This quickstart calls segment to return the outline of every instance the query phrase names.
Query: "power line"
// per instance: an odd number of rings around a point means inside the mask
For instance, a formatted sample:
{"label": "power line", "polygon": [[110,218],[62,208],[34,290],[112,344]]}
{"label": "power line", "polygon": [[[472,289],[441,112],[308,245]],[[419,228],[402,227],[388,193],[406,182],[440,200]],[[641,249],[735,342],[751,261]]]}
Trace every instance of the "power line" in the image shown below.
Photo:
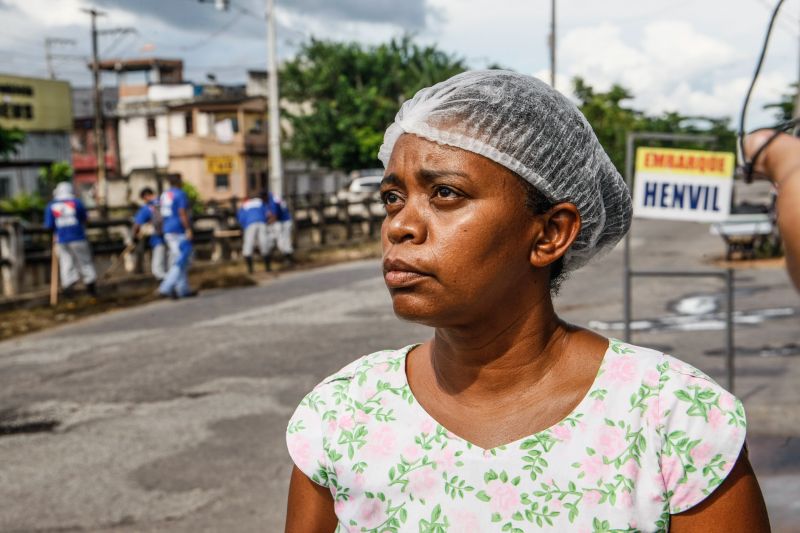
{"label": "power line", "polygon": [[74,59],[79,56],[68,54],[55,54],[52,52],[52,48],[57,45],[68,45],[72,46],[76,45],[76,41],[73,39],[48,37],[44,40],[45,54],[45,59],[49,77],[52,79],[56,79],[56,75],[53,61],[56,59]]}
{"label": "power line", "polygon": [[[779,19],[776,22],[781,30],[786,32],[793,37],[797,37],[798,32],[796,28],[791,27],[787,21]],[[772,12],[775,7],[766,0],[754,0],[759,4],[767,10],[767,11]]]}
{"label": "power line", "polygon": [[101,56],[109,56],[114,49],[129,35],[139,33],[134,29],[131,31],[119,32],[116,38],[106,49],[102,51]]}
{"label": "power line", "polygon": [[178,47],[181,51],[191,51],[202,47],[210,43],[214,39],[222,34],[233,26],[244,14],[243,12],[238,12],[232,19],[222,26],[209,34],[203,39],[192,44]]}

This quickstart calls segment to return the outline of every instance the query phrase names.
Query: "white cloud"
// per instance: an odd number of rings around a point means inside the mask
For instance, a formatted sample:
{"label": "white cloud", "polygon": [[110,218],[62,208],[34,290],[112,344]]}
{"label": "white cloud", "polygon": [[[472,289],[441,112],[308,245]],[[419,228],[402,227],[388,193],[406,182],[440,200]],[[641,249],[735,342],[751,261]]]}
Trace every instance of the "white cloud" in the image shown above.
{"label": "white cloud", "polygon": [[[669,111],[678,111],[685,114],[733,117],[737,115],[750,78],[746,76],[731,76],[730,65],[747,65],[751,60],[751,50],[745,55],[721,40],[700,32],[689,22],[677,20],[663,20],[644,25],[640,39],[611,24],[573,29],[562,39],[560,58],[568,77],[580,76],[599,90],[606,90],[615,83],[630,89],[635,96],[633,106],[654,114]],[[761,109],[765,102],[774,101],[786,90],[791,80],[783,71],[773,71],[762,75],[751,108],[754,122],[769,121],[769,114]]]}
{"label": "white cloud", "polygon": [[56,2],[45,0],[10,0],[5,3],[17,9],[31,19],[35,20],[40,24],[47,27],[62,26],[72,24],[85,23],[88,17],[81,9],[88,7],[83,0],[60,0]]}
{"label": "white cloud", "polygon": [[[558,88],[567,93],[573,76],[580,75],[601,91],[616,83],[624,85],[636,95],[633,106],[654,113],[672,109],[685,113],[736,116],[763,37],[769,9],[752,0],[642,0],[634,3],[629,0],[572,0],[558,3]],[[59,47],[56,52],[88,56],[90,48],[88,27],[89,17],[80,9],[94,3],[109,13],[99,22],[106,27],[135,26],[140,34],[127,37],[114,47],[114,55],[132,57],[142,54],[141,45],[154,42],[156,55],[184,58],[188,76],[200,79],[210,70],[231,82],[242,81],[246,68],[259,68],[266,62],[262,20],[244,16],[233,26],[212,39],[206,37],[236,13],[220,14],[191,0],[0,0],[0,17],[8,24],[0,34],[0,71],[31,75],[46,75],[43,44],[44,37],[67,37],[77,39],[77,45]],[[547,0],[426,0],[428,25],[417,35],[418,40],[466,58],[477,69],[493,62],[549,80],[547,38],[550,14]],[[289,1],[278,0],[279,52],[283,58],[293,55],[297,44],[310,36],[375,44],[400,34],[404,29],[392,23],[348,22],[303,11],[284,9]],[[768,58],[751,108],[754,126],[769,121],[772,113],[759,110],[763,102],[776,100],[797,74],[796,29],[789,19],[791,6],[786,6],[772,39]],[[88,85],[90,77],[83,61],[58,60],[55,69],[78,85]],[[177,4],[185,5],[187,18],[180,25],[173,22]],[[260,14],[263,0],[238,0]],[[101,39],[101,52],[107,50],[116,37]]]}

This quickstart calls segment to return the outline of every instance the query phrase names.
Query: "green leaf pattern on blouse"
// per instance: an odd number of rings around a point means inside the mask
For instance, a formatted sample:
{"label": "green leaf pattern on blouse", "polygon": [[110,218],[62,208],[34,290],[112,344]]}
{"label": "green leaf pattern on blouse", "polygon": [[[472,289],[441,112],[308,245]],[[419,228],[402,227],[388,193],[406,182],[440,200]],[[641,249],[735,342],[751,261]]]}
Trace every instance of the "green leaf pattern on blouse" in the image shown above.
{"label": "green leaf pattern on blouse", "polygon": [[611,339],[594,384],[576,408],[556,425],[511,443],[485,451],[441,427],[416,401],[405,376],[405,357],[412,347],[379,352],[359,359],[321,383],[303,399],[287,427],[287,444],[295,465],[311,479],[330,490],[339,522],[338,531],[370,533],[478,531],[521,533],[535,530],[591,532],[668,531],[670,515],[695,506],[723,482],[736,460],[744,440],[746,423],[742,404],[700,371],[670,356]]}

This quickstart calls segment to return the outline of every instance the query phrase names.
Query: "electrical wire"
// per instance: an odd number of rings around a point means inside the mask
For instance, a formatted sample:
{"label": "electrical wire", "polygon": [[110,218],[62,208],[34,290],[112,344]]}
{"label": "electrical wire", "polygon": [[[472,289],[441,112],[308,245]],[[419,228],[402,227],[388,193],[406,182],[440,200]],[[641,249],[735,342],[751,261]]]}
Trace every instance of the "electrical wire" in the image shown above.
{"label": "electrical wire", "polygon": [[[763,65],[772,31],[779,11],[785,0],[778,0],[772,12],[767,29],[762,47],[752,80],[748,88],[742,107],[739,124],[738,147],[738,158],[742,163],[745,180],[748,182],[752,181],[754,165],[763,148],[754,155],[753,159],[748,162],[745,157],[744,147],[745,125],[747,110],[751,96]],[[774,140],[770,139],[768,143]]]}
{"label": "electrical wire", "polygon": [[134,34],[139,34],[135,29],[133,32],[122,32],[118,34],[112,43],[103,50],[100,54],[101,57],[108,57],[121,43],[128,36]]}
{"label": "electrical wire", "polygon": [[[785,31],[789,35],[795,38],[797,37],[797,29],[790,26],[788,22],[779,20],[777,23],[781,29]],[[773,7],[768,0],[754,0],[759,4],[767,10],[772,12]]]}
{"label": "electrical wire", "polygon": [[222,34],[232,27],[239,20],[243,14],[240,12],[234,16],[231,20],[213,32],[209,34],[202,40],[197,41],[192,44],[178,47],[181,51],[188,51],[195,50],[209,44],[214,39]]}

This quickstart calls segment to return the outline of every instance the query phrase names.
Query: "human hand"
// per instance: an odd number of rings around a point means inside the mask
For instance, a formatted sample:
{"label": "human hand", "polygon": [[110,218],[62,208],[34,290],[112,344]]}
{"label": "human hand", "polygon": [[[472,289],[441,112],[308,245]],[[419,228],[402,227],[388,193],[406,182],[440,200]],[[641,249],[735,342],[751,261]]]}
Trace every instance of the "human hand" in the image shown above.
{"label": "human hand", "polygon": [[[781,132],[759,155],[753,168],[755,177],[767,179],[773,182],[776,186],[800,170],[800,139]],[[775,130],[759,130],[746,136],[744,140],[744,153],[746,160],[751,160],[764,144],[775,134]]]}
{"label": "human hand", "polygon": [[185,230],[185,235],[186,239],[191,241],[193,238],[193,232],[191,228],[189,228]]}

